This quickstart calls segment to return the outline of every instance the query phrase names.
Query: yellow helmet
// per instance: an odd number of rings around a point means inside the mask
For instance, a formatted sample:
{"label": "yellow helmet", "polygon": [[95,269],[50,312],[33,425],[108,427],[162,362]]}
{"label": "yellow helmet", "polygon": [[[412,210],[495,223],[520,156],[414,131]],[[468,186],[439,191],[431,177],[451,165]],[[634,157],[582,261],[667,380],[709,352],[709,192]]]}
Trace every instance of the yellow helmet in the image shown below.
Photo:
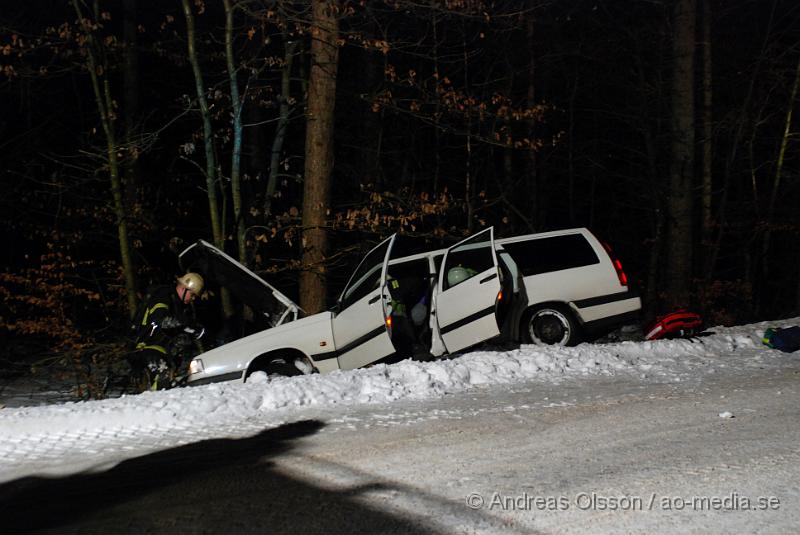
{"label": "yellow helmet", "polygon": [[198,296],[202,294],[204,287],[204,281],[202,277],[198,274],[194,272],[187,272],[186,274],[176,280],[194,294]]}

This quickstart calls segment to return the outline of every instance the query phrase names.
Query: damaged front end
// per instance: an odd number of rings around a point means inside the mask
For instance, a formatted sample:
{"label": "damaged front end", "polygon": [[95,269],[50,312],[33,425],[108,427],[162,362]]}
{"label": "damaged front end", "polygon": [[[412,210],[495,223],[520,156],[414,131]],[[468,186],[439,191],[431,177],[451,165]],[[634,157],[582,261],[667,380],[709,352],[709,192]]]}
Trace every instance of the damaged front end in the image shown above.
{"label": "damaged front end", "polygon": [[295,320],[305,314],[298,305],[252,271],[213,245],[203,240],[199,240],[180,253],[179,262],[182,269],[199,272],[206,281],[227,289],[239,301],[251,309],[254,315],[260,316],[261,322],[269,329]]}

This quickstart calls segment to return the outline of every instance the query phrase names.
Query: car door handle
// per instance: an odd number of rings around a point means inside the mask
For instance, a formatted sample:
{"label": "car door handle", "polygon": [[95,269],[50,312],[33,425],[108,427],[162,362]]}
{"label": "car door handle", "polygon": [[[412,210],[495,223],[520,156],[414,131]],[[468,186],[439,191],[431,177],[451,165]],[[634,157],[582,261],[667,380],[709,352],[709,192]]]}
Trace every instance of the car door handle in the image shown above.
{"label": "car door handle", "polygon": [[497,273],[494,273],[490,275],[479,281],[479,284],[483,284],[487,282],[492,280],[498,276]]}
{"label": "car door handle", "polygon": [[378,301],[380,299],[381,295],[379,294],[375,296],[368,301],[368,304],[371,305]]}

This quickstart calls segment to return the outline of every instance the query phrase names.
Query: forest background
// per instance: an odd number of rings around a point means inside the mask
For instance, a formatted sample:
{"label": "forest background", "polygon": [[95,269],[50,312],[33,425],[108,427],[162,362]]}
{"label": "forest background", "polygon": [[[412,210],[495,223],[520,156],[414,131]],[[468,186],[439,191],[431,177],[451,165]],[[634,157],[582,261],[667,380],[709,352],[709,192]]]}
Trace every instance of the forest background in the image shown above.
{"label": "forest background", "polygon": [[[446,246],[489,225],[498,237],[585,225],[614,248],[644,300],[644,318],[685,305],[700,311],[711,325],[790,316],[800,311],[800,198],[797,94],[800,83],[800,4],[792,0],[388,0],[382,1],[312,0],[34,0],[4,3],[0,16],[0,163],[3,262],[0,271],[0,370],[55,361],[81,363],[120,354],[129,316],[148,287],[179,275],[177,253],[200,238],[213,242],[315,313],[332,304],[361,255],[394,231],[420,250]],[[222,317],[240,312],[223,293],[210,306]]]}

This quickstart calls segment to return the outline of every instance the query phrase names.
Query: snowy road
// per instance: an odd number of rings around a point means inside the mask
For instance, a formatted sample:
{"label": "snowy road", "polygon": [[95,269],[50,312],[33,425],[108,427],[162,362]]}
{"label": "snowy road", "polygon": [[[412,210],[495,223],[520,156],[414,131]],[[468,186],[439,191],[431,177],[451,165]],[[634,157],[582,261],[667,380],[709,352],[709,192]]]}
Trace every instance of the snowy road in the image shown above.
{"label": "snowy road", "polygon": [[[741,376],[705,382],[701,386],[652,385],[598,379],[551,388],[533,384],[520,385],[509,392],[497,387],[440,401],[435,407],[404,407],[406,412],[374,413],[350,416],[351,431],[338,431],[333,438],[318,433],[277,462],[281,471],[310,483],[340,490],[377,487],[357,496],[360,502],[442,531],[580,533],[636,532],[795,533],[800,525],[798,485],[800,445],[800,370],[786,370],[746,378]],[[723,411],[733,412],[734,418],[720,418]],[[747,499],[755,510],[745,511]]]}
{"label": "snowy road", "polygon": [[800,474],[800,358],[765,349],[757,342],[764,325],[725,329],[705,340],[551,348],[524,347],[510,352],[478,352],[449,361],[424,364],[415,363],[259,384],[202,387],[99,402],[0,410],[0,514],[10,531],[98,532],[354,532],[572,533],[685,532],[796,532],[800,524],[798,478]]}

